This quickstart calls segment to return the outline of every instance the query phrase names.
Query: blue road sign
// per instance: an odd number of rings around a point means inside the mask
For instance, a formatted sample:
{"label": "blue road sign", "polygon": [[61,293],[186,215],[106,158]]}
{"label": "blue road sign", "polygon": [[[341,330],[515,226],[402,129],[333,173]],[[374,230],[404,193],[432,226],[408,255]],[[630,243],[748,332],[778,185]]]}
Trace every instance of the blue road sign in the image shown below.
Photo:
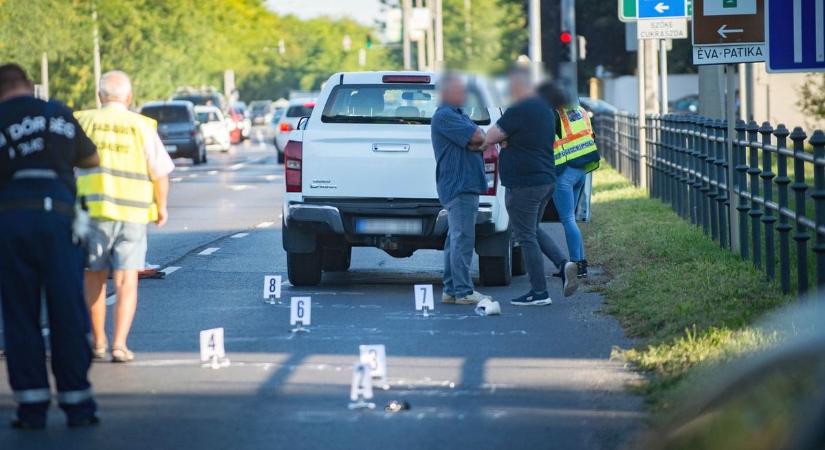
{"label": "blue road sign", "polygon": [[687,17],[687,0],[637,0],[638,19],[672,18]]}
{"label": "blue road sign", "polygon": [[769,72],[802,72],[825,71],[825,12],[825,0],[766,0],[766,38],[768,50],[767,66]]}

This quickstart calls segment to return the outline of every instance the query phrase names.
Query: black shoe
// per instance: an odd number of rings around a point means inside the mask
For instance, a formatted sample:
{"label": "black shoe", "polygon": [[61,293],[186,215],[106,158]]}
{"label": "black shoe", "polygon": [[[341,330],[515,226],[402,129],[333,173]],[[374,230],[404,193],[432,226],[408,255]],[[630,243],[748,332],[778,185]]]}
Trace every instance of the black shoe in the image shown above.
{"label": "black shoe", "polygon": [[567,261],[563,266],[562,271],[563,293],[566,298],[574,294],[578,288],[579,284],[578,275],[578,265],[575,263]]}
{"label": "black shoe", "polygon": [[77,428],[93,426],[100,424],[100,419],[96,416],[91,416],[86,418],[80,419],[68,419],[67,422],[68,427],[73,428]]}
{"label": "black shoe", "polygon": [[10,422],[10,426],[15,429],[24,430],[40,430],[45,429],[46,425],[45,419],[42,421],[27,421],[19,419],[15,419]]}
{"label": "black shoe", "polygon": [[553,304],[549,296],[548,292],[538,293],[531,291],[529,293],[517,298],[510,301],[511,305],[524,306],[541,306]]}
{"label": "black shoe", "polygon": [[583,279],[588,278],[588,264],[587,260],[582,260],[577,262],[576,261],[577,267],[577,276],[579,279]]}

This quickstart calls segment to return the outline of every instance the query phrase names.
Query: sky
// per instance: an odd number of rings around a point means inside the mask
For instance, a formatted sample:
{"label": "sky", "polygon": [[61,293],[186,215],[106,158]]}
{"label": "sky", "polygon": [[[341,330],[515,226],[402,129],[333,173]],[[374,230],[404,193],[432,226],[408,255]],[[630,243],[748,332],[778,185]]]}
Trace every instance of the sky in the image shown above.
{"label": "sky", "polygon": [[378,0],[267,0],[267,4],[270,9],[281,14],[293,14],[302,18],[311,18],[321,16],[330,16],[336,18],[349,17],[369,26],[373,25],[380,12],[380,5]]}

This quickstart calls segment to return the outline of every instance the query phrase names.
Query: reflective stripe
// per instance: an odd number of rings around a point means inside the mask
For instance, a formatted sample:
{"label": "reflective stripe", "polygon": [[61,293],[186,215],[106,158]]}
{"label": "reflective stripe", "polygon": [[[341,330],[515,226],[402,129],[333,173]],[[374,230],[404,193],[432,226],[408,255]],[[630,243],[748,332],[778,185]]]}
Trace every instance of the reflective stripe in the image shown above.
{"label": "reflective stripe", "polygon": [[38,403],[49,402],[51,399],[51,394],[49,388],[43,388],[41,389],[37,389],[19,390],[13,391],[14,400],[18,403]]}
{"label": "reflective stripe", "polygon": [[130,179],[145,181],[151,181],[150,177],[145,173],[140,173],[118,170],[106,167],[95,167],[97,168],[83,170],[79,171],[79,176],[87,175],[104,173],[110,175]]}
{"label": "reflective stripe", "polygon": [[48,169],[25,169],[17,171],[13,174],[12,179],[16,180],[23,179],[54,179],[59,178],[57,174],[54,170]]}
{"label": "reflective stripe", "polygon": [[89,389],[81,390],[59,392],[57,397],[59,402],[57,403],[67,405],[79,404],[91,399],[93,394],[91,388],[87,388]]}
{"label": "reflective stripe", "polygon": [[136,208],[147,208],[151,207],[153,203],[149,203],[137,201],[122,199],[118,199],[108,195],[100,194],[92,194],[85,197],[87,203],[96,202],[106,202],[121,206],[131,207]]}

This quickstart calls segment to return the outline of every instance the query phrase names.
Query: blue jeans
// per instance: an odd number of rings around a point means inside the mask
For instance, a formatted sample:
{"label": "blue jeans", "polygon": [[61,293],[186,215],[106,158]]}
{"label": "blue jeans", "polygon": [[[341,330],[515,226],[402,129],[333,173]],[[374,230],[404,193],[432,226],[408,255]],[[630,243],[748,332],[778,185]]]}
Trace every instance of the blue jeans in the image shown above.
{"label": "blue jeans", "polygon": [[581,169],[568,166],[564,170],[558,177],[553,197],[556,208],[559,214],[560,221],[564,228],[567,245],[570,256],[570,260],[575,262],[585,259],[582,235],[576,222],[575,214],[576,202],[583,187],[586,179],[586,173]]}
{"label": "blue jeans", "polygon": [[445,294],[461,298],[473,293],[474,287],[471,272],[472,261],[475,242],[475,227],[479,204],[479,196],[475,194],[459,194],[445,205],[448,215],[448,230],[444,248],[444,268],[443,281]]}
{"label": "blue jeans", "polygon": [[505,201],[510,220],[510,226],[513,233],[513,237],[519,244],[522,249],[532,291],[538,293],[546,292],[547,288],[544,270],[544,258],[539,241],[538,234],[540,217],[543,212],[542,205],[546,204],[548,196],[552,189],[552,184],[536,186],[506,188]]}

